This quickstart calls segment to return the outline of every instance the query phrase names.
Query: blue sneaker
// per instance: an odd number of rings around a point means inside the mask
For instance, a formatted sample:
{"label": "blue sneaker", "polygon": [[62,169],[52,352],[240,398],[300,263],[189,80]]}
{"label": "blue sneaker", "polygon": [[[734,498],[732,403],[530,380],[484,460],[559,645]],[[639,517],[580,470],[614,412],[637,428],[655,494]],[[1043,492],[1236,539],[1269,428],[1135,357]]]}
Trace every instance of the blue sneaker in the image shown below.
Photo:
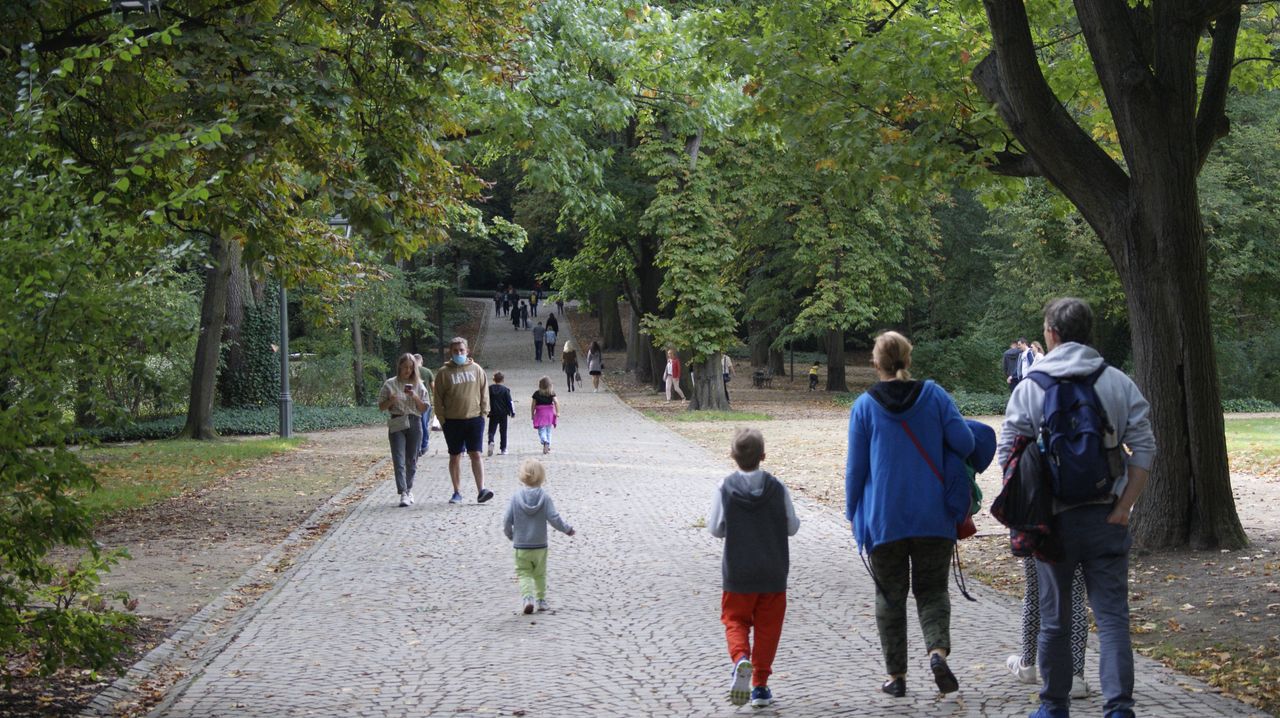
{"label": "blue sneaker", "polygon": [[771,705],[773,701],[771,690],[766,686],[757,686],[751,691],[750,703],[753,707],[758,708],[765,707]]}
{"label": "blue sneaker", "polygon": [[751,694],[751,679],[753,667],[749,659],[744,657],[735,663],[732,674],[732,678],[729,693],[730,702],[737,707],[747,704]]}
{"label": "blue sneaker", "polygon": [[1029,714],[1028,718],[1069,718],[1069,709],[1065,708],[1054,708],[1044,704],[1041,704],[1035,713]]}
{"label": "blue sneaker", "polygon": [[460,504],[463,500],[461,494],[455,491],[449,501],[450,504]]}

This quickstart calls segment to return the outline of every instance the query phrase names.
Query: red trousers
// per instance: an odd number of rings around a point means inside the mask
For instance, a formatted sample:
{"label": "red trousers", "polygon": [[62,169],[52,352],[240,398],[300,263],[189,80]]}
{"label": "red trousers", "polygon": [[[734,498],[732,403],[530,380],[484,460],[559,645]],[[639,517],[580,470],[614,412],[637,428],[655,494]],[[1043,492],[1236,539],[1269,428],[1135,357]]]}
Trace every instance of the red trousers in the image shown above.
{"label": "red trousers", "polygon": [[[781,633],[786,606],[786,592],[768,593],[740,593],[724,592],[722,596],[722,617],[731,660],[735,662],[744,657],[749,658],[753,666],[752,686],[766,686],[769,678]],[[755,649],[751,645],[750,633],[754,627]]]}

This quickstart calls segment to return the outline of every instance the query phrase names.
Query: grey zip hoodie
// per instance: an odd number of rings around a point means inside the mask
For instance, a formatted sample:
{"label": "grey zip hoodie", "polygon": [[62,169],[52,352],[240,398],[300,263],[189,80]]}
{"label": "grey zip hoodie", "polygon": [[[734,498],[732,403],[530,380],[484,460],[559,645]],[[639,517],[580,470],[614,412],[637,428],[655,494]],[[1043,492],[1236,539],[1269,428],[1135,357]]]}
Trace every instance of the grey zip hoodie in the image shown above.
{"label": "grey zip hoodie", "polygon": [[[1096,381],[1094,389],[1121,444],[1126,445],[1131,453],[1126,463],[1149,470],[1156,456],[1156,444],[1149,417],[1149,405],[1132,379],[1115,367],[1109,367]],[[1033,437],[1038,435],[1043,417],[1044,390],[1033,381],[1025,380],[1018,383],[1009,399],[997,447],[997,456],[1002,466],[1007,459],[1017,435]],[[1102,365],[1103,359],[1093,347],[1073,342],[1058,345],[1035,364],[1031,370],[1056,377],[1088,375]],[[1121,495],[1127,483],[1127,474],[1116,481],[1113,492],[1117,496]]]}
{"label": "grey zip hoodie", "polygon": [[541,488],[523,488],[512,496],[505,513],[503,521],[503,529],[506,536],[513,541],[514,549],[535,549],[547,547],[547,523],[566,534],[573,532],[573,528],[563,520],[556,510],[552,498]]}

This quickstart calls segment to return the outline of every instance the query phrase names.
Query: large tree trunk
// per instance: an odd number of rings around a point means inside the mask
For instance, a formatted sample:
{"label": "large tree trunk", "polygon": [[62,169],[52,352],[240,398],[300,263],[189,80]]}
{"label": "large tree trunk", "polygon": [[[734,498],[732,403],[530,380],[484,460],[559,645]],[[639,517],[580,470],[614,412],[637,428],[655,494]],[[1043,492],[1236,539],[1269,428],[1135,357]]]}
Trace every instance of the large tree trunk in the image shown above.
{"label": "large tree trunk", "polygon": [[353,311],[352,326],[353,360],[352,364],[353,372],[353,398],[356,406],[364,406],[367,402],[364,377],[363,350],[361,319],[358,311]]}
{"label": "large tree trunk", "polygon": [[774,338],[765,330],[765,324],[757,320],[750,320],[748,324],[748,344],[750,352],[750,363],[753,368],[768,366],[769,361],[770,344]]}
{"label": "large tree trunk", "polygon": [[239,265],[243,246],[236,240],[216,236],[210,239],[210,265],[206,272],[206,283],[201,306],[200,328],[191,380],[188,416],[180,436],[185,438],[210,439],[217,437],[212,425],[212,412],[215,384],[220,352],[220,341],[225,318],[228,287],[232,273]]}
{"label": "large tree trunk", "polygon": [[786,368],[785,355],[782,349],[770,349],[768,355],[769,367],[773,372],[774,376],[787,376],[788,373]]}
{"label": "large tree trunk", "polygon": [[[227,377],[244,377],[245,353],[241,338],[246,306],[251,300],[250,288],[246,269],[242,266],[237,266],[231,274],[227,289],[225,318],[222,333],[222,342],[227,349],[222,368]],[[231,407],[231,395],[222,395],[221,400],[224,407]]]}
{"label": "large tree trunk", "polygon": [[828,366],[826,391],[849,392],[846,380],[844,343],[844,335],[843,330],[827,330],[825,344]]}
{"label": "large tree trunk", "polygon": [[689,395],[690,399],[689,410],[715,410],[728,411],[730,407],[723,378],[721,354],[715,353],[693,368],[694,382]]}
{"label": "large tree trunk", "polygon": [[643,371],[647,377],[649,355],[647,345],[642,346],[642,336],[640,332],[638,312],[632,310],[629,315],[628,326],[627,355],[626,371],[635,373],[637,377],[643,376],[641,366],[645,367]]}
{"label": "large tree trunk", "polygon": [[619,293],[616,287],[610,287],[598,293],[596,304],[598,309],[602,349],[606,351],[615,351],[627,349],[626,339],[619,311],[617,298]]}

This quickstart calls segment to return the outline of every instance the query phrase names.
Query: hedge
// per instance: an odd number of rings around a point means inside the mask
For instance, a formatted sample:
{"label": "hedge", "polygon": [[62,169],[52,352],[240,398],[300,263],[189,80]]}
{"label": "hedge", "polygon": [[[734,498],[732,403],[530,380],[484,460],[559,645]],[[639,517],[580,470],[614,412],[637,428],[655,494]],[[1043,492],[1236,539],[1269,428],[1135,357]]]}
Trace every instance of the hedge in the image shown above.
{"label": "hedge", "polygon": [[[383,423],[386,415],[373,407],[320,407],[295,405],[293,409],[293,429],[302,433],[321,430]],[[215,409],[212,420],[215,431],[221,435],[267,435],[277,433],[279,426],[279,407],[266,407],[258,409]],[[180,415],[131,423],[115,427],[95,428],[84,433],[103,442],[131,441],[174,438],[185,424],[185,416]]]}

